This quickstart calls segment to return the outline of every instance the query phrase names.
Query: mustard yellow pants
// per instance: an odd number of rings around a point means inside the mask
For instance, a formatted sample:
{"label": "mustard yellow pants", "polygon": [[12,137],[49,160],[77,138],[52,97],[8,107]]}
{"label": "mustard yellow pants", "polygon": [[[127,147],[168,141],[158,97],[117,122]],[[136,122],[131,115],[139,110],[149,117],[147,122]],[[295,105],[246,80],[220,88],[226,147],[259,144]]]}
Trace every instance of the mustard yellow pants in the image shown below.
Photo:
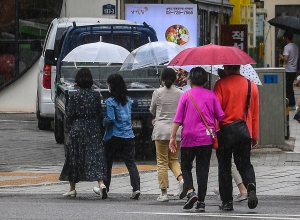
{"label": "mustard yellow pants", "polygon": [[156,150],[157,167],[158,177],[159,189],[164,189],[169,188],[168,171],[168,167],[172,171],[176,179],[181,175],[181,170],[180,165],[178,161],[178,157],[180,150],[180,141],[177,141],[177,149],[175,153],[172,153],[169,149],[169,140],[155,140]]}

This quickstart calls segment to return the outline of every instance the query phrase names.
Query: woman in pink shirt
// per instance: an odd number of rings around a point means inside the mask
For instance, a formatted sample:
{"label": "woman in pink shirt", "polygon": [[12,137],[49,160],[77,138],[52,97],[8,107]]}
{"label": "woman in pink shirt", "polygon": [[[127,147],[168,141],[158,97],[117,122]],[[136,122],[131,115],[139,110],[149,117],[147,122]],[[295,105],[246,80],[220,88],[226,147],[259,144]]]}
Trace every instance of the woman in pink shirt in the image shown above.
{"label": "woman in pink shirt", "polygon": [[[205,212],[205,202],[204,204],[207,188],[207,184],[210,162],[212,151],[213,138],[207,129],[198,112],[193,103],[186,92],[185,92],[179,100],[170,138],[170,142],[169,146],[171,151],[176,151],[177,146],[176,141],[176,133],[180,125],[182,126],[181,139],[181,164],[182,174],[184,181],[184,190],[187,194],[187,201],[183,208],[186,209],[191,209],[197,200],[196,211]],[[212,132],[215,134],[216,130],[216,124],[214,120],[221,121],[224,116],[224,113],[214,92],[205,88],[204,88],[208,80],[208,73],[201,67],[192,68],[189,74],[189,79],[192,89],[188,91],[194,99],[207,123]],[[198,188],[198,196],[195,192],[192,174],[193,161],[196,156],[196,169]]]}

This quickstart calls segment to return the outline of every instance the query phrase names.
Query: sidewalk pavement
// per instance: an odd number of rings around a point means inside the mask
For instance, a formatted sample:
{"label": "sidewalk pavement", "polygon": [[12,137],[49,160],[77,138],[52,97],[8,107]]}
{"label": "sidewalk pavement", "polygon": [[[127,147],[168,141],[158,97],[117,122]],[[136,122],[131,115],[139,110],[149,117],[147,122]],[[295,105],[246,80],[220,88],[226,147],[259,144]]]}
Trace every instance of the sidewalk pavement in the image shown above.
{"label": "sidewalk pavement", "polygon": [[[290,111],[290,144],[292,143],[294,151],[284,151],[275,148],[257,149],[252,151],[251,161],[255,169],[257,185],[257,194],[260,196],[280,196],[299,196],[300,186],[300,171],[299,167],[300,163],[300,125],[297,121],[293,120],[294,110]],[[63,164],[57,164],[55,165],[41,165],[21,166],[12,172],[0,172],[0,194],[10,194],[14,193],[31,194],[61,194],[69,190],[69,186],[68,182],[59,182],[58,178],[62,168]],[[139,171],[140,169],[141,187],[141,194],[154,194],[158,195],[160,191],[158,184],[156,168],[156,161],[137,161]],[[109,194],[122,194],[126,193],[130,194],[132,190],[128,173],[123,162],[116,162],[113,167],[113,172],[112,181]],[[218,172],[216,155],[213,150],[208,183],[207,195],[214,195],[213,191],[218,185],[217,171]],[[95,182],[79,182],[76,187],[78,194],[93,193],[92,188],[98,184]],[[169,170],[169,185],[168,194],[172,195],[178,192],[178,183]],[[300,97],[300,90],[296,90],[295,94],[297,101]],[[234,183],[234,195],[238,195],[238,190]],[[195,177],[195,168],[193,168],[193,173]],[[37,158],[31,158],[34,160]],[[195,187],[197,186],[195,181]]]}

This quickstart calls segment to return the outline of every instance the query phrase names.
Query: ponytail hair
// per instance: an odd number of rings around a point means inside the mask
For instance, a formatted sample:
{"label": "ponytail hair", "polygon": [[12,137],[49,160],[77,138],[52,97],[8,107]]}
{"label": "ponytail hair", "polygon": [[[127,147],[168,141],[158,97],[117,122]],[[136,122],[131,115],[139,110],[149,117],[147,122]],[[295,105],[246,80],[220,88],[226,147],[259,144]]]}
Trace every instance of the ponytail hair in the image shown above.
{"label": "ponytail hair", "polygon": [[176,79],[176,73],[174,69],[170,68],[165,68],[162,73],[161,78],[162,81],[165,81],[165,86],[169,89],[174,83]]}

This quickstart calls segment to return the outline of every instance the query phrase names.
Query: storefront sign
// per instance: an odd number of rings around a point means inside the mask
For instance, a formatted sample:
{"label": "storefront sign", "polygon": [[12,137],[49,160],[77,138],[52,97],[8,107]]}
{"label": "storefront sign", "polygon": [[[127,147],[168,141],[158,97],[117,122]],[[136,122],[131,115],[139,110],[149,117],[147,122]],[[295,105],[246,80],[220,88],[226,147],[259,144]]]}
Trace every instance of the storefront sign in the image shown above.
{"label": "storefront sign", "polygon": [[185,47],[185,48],[197,46],[197,4],[125,4],[125,19],[128,20],[134,21],[140,24],[144,22],[153,27],[157,33],[158,41],[170,41],[176,43]]}
{"label": "storefront sign", "polygon": [[247,53],[248,53],[248,29],[247,25],[222,25],[221,28],[221,45],[226,46],[234,46],[239,48]]}
{"label": "storefront sign", "polygon": [[116,5],[109,4],[105,4],[107,5],[103,5],[103,12],[101,13],[106,14],[115,14],[116,13],[115,6]]}

